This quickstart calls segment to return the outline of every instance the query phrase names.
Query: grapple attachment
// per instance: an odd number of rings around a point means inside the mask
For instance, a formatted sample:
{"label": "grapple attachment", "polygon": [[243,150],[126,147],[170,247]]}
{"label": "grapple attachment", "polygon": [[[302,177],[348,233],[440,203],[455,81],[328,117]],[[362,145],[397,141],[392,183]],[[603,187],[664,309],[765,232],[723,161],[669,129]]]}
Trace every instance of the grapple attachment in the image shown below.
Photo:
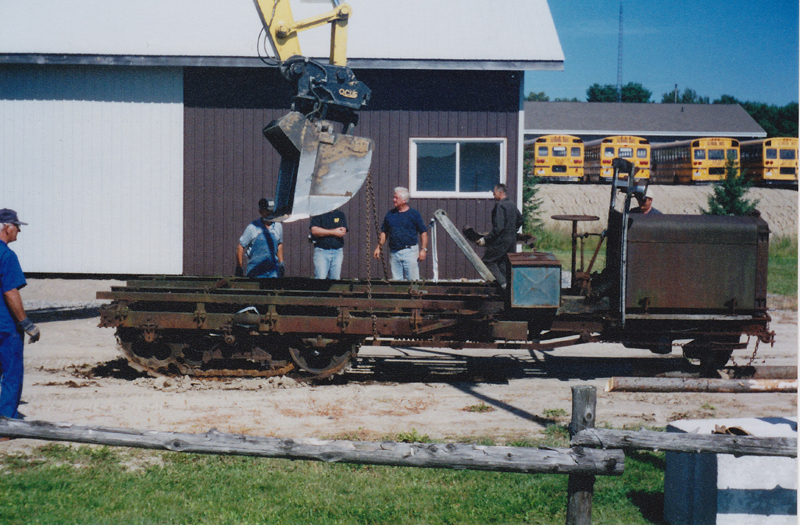
{"label": "grapple attachment", "polygon": [[262,130],[265,136],[281,156],[281,160],[275,202],[274,221],[288,222],[321,214],[338,208],[351,199],[360,188],[368,175],[374,144],[371,139],[334,132],[332,122],[321,120],[312,122],[299,112],[293,111],[283,117],[270,123]]}

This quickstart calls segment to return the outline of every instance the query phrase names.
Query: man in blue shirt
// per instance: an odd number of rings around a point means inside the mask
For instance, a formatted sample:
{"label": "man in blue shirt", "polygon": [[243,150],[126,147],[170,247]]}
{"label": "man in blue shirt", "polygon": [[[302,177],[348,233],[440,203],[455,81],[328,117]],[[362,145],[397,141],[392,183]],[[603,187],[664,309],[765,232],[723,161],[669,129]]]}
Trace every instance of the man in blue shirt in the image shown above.
{"label": "man in blue shirt", "polygon": [[[15,210],[3,209],[0,212],[0,273],[0,282],[4,299],[0,304],[0,372],[3,376],[0,380],[0,416],[15,419],[20,417],[18,410],[23,384],[23,350],[24,346],[23,331],[30,336],[29,342],[33,343],[39,340],[40,334],[39,328],[28,319],[23,306],[19,290],[27,284],[16,254],[7,245],[17,240],[21,225],[27,225],[20,221]],[[0,438],[5,441],[9,438]]]}
{"label": "man in blue shirt", "polygon": [[[394,208],[387,213],[381,227],[379,242],[373,254],[376,259],[380,259],[382,248],[388,238],[390,253],[389,259],[393,280],[419,280],[419,270],[418,261],[426,260],[428,239],[427,228],[419,212],[408,205],[409,193],[405,187],[398,187],[394,189],[393,202]],[[419,236],[419,245],[416,237]]]}
{"label": "man in blue shirt", "polygon": [[236,258],[237,264],[236,275],[241,277],[244,273],[243,269],[244,255],[248,259],[246,276],[253,278],[275,278],[283,276],[283,261],[282,224],[269,221],[268,219],[274,208],[274,202],[263,197],[259,202],[259,212],[261,217],[251,222],[246,228],[240,239],[236,251]]}
{"label": "man in blue shirt", "polygon": [[340,279],[343,257],[344,238],[348,230],[345,214],[339,210],[334,210],[324,214],[312,217],[310,223],[311,240],[314,244],[313,260],[316,279]]}

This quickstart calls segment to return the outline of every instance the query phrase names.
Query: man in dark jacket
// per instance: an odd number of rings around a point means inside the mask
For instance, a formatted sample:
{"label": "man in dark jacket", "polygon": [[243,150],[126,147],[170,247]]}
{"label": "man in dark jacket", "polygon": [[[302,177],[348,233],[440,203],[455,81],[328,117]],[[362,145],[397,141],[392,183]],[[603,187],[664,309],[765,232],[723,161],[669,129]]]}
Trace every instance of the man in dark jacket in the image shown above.
{"label": "man in dark jacket", "polygon": [[492,212],[492,230],[486,235],[478,240],[476,244],[487,247],[482,260],[500,285],[504,290],[507,284],[506,279],[509,267],[508,253],[515,251],[516,243],[516,233],[523,223],[522,215],[516,207],[507,197],[507,188],[505,184],[497,184],[493,190],[493,197],[496,202]]}

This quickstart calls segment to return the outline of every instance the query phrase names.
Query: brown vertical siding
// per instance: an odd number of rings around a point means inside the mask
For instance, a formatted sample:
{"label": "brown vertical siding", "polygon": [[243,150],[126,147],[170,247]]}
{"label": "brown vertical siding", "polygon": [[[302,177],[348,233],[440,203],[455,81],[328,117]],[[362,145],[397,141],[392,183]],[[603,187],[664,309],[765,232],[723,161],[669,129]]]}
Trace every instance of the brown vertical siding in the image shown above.
{"label": "brown vertical siding", "polygon": [[[185,75],[185,120],[184,273],[188,275],[231,275],[234,268],[234,251],[243,228],[258,215],[256,203],[261,196],[273,196],[280,159],[260,132],[268,122],[285,114],[289,106],[288,84],[272,69],[187,68]],[[371,71],[355,71],[359,78],[374,90],[369,109],[361,111],[355,134],[372,138],[376,143],[371,172],[376,200],[376,214],[368,208],[366,186],[341,209],[347,215],[350,231],[346,239],[342,278],[366,278],[369,266],[373,277],[383,277],[382,264],[369,258],[376,242],[375,223],[380,224],[391,205],[393,187],[409,185],[409,138],[442,137],[507,137],[507,174],[510,196],[515,200],[516,184],[520,73],[501,72]],[[436,209],[443,208],[459,229],[469,224],[479,230],[489,229],[492,200],[448,199],[412,199],[411,205],[419,210],[427,224]],[[312,246],[308,241],[308,220],[284,224],[286,274],[294,276],[313,276]],[[441,278],[478,278],[475,271],[441,227],[439,231],[439,274]],[[434,276],[431,262],[421,264],[421,274],[427,278]]]}

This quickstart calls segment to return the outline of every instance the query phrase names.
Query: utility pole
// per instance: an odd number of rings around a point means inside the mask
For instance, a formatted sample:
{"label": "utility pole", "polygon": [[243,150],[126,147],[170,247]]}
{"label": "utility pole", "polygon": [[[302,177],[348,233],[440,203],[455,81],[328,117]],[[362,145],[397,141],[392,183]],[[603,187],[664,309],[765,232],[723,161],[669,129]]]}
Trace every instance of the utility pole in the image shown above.
{"label": "utility pole", "polygon": [[617,83],[617,99],[620,103],[622,99],[622,74],[623,52],[623,8],[622,3],[620,3],[619,18],[619,27],[618,50],[618,60]]}

